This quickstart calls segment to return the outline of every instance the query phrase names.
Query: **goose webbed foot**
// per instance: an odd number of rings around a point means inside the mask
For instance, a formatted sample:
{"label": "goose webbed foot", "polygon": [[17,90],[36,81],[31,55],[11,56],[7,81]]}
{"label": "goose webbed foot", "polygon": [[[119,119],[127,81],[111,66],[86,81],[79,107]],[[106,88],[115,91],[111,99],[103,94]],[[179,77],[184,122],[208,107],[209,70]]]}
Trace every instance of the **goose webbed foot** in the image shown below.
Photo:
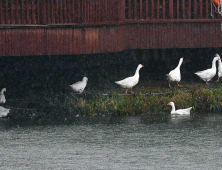
{"label": "goose webbed foot", "polygon": [[132,91],[132,90],[131,88],[131,93],[134,94],[136,93]]}
{"label": "goose webbed foot", "polygon": [[125,93],[126,94],[127,94],[129,89],[127,89]]}
{"label": "goose webbed foot", "polygon": [[180,85],[177,81],[177,86],[180,87],[182,87],[182,85]]}
{"label": "goose webbed foot", "polygon": [[171,84],[169,82],[169,86],[171,89]]}

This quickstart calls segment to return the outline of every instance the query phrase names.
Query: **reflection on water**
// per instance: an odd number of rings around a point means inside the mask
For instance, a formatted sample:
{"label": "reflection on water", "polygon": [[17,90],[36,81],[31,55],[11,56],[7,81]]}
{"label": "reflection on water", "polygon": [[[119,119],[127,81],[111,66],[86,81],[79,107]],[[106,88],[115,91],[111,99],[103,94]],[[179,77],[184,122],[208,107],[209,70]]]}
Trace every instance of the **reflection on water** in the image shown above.
{"label": "reflection on water", "polygon": [[191,115],[171,115],[171,122],[174,123],[182,123],[182,122],[191,120],[192,116],[191,118]]}
{"label": "reflection on water", "polygon": [[1,157],[0,161],[1,165],[0,169],[60,169],[220,169],[222,165],[221,159],[222,153],[222,114],[209,115],[172,116],[168,114],[152,114],[147,115],[127,117],[115,116],[83,118],[79,117],[74,120],[70,120],[62,124],[57,121],[26,122],[2,119],[0,122],[0,137],[1,141],[0,150]]}

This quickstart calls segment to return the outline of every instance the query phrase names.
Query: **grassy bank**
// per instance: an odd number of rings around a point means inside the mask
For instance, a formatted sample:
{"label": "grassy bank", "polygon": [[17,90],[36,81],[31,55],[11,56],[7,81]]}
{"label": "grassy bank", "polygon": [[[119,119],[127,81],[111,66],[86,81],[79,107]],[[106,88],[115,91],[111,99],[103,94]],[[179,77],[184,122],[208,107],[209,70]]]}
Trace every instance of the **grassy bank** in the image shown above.
{"label": "grassy bank", "polygon": [[111,114],[124,115],[136,115],[146,113],[152,113],[163,114],[170,113],[171,108],[166,105],[171,101],[175,101],[176,108],[186,108],[192,106],[193,108],[192,112],[201,113],[215,113],[222,110],[222,89],[220,83],[214,83],[211,85],[206,86],[205,84],[190,84],[188,83],[182,87],[168,88],[165,83],[164,85],[152,83],[152,85],[141,86],[135,87],[136,95],[123,95],[124,89],[118,88],[114,88],[109,91],[106,90],[102,91],[90,91],[86,88],[83,94],[75,94],[68,90],[58,91],[60,92],[47,91],[39,93],[31,93],[25,98],[16,102],[12,100],[8,102],[7,107],[12,107],[11,117],[18,117],[34,118],[45,117],[74,117],[90,115],[90,116]]}

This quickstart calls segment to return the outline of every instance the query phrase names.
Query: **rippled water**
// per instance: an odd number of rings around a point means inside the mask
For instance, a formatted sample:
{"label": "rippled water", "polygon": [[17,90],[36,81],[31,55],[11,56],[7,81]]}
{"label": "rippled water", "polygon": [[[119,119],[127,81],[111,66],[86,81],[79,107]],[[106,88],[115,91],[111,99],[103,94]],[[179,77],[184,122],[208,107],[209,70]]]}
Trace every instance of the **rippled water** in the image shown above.
{"label": "rippled water", "polygon": [[222,115],[207,115],[186,117],[176,116],[177,117],[152,115],[149,116],[105,118],[99,121],[77,121],[67,125],[52,125],[37,124],[33,125],[20,123],[16,125],[9,120],[1,120],[0,125],[0,169],[18,169],[22,170],[31,169],[54,169],[113,169],[174,169],[220,169],[222,166]]}

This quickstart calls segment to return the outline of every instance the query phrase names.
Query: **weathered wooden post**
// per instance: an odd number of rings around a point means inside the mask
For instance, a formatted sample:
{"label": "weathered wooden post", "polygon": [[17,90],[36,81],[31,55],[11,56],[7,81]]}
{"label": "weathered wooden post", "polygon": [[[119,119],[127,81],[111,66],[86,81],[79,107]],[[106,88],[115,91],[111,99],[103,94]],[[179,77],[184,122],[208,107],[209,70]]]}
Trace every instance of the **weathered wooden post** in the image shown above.
{"label": "weathered wooden post", "polygon": [[118,22],[123,22],[125,19],[125,0],[119,0],[118,3]]}

